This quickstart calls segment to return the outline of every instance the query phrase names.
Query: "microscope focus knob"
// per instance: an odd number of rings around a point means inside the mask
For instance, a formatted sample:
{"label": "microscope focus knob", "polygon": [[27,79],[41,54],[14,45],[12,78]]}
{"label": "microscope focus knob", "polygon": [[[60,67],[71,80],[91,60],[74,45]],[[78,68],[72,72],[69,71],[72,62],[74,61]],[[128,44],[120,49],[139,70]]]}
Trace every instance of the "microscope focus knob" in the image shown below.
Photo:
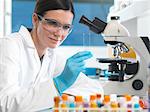
{"label": "microscope focus knob", "polygon": [[135,90],[141,90],[143,87],[143,82],[141,80],[137,79],[133,81],[132,86]]}

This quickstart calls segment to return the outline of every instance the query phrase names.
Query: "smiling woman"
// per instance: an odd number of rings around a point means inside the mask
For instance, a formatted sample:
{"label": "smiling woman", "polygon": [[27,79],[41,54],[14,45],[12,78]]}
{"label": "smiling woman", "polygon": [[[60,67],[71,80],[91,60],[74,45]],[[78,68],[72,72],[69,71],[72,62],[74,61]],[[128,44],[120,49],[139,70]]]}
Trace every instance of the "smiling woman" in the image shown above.
{"label": "smiling woman", "polygon": [[[39,18],[39,14],[36,13],[40,13],[35,11],[35,13],[33,15],[33,26],[34,26],[32,31],[31,32],[32,37],[36,47],[37,47],[39,55],[42,56],[42,50],[43,50],[48,47],[50,48],[54,48],[58,46],[62,43],[69,33],[69,29],[65,30],[64,27],[66,28],[66,24],[67,26],[71,26],[73,20],[73,16],[74,16],[70,9],[66,10],[62,10],[56,9],[58,10],[49,10],[40,15],[41,18]],[[49,20],[53,20],[53,24],[50,22],[49,24],[48,20],[51,21]],[[57,22],[57,27],[56,24],[56,20]],[[41,15],[42,15],[44,16],[42,17]],[[63,27],[62,25],[63,23]],[[54,21],[55,19],[55,22]],[[54,24],[55,23],[55,26]]]}
{"label": "smiling woman", "polygon": [[[93,56],[90,51],[83,51],[77,52],[72,56],[66,60],[61,60],[62,56],[58,55],[58,53],[55,49],[65,40],[69,33],[71,28],[74,16],[74,11],[73,4],[72,0],[37,0],[34,11],[32,14],[32,22],[33,28],[29,29],[22,25],[18,32],[13,33],[1,39],[0,40],[0,112],[30,112],[39,111],[43,109],[50,108],[54,106],[54,102],[53,98],[64,93],[68,93],[74,95],[80,91],[80,95],[84,93],[84,94],[89,95],[93,93],[99,93],[103,96],[103,91],[102,87],[98,81],[93,80],[89,78],[83,73],[85,68],[85,60],[87,60]],[[69,51],[65,51],[64,54]],[[83,83],[87,81],[89,83]]]}

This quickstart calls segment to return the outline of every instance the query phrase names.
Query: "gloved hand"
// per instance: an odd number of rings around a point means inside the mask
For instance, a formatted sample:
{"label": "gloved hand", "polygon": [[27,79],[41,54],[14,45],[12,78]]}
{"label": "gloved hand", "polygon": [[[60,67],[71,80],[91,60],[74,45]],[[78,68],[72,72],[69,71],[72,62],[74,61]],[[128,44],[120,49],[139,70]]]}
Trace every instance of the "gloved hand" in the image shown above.
{"label": "gloved hand", "polygon": [[62,73],[58,76],[54,78],[54,82],[60,94],[74,83],[78,76],[80,72],[81,72],[85,69],[84,64],[85,66],[84,60],[86,60],[92,57],[93,56],[90,51],[81,51],[83,52],[79,52],[68,59],[67,59],[65,67]]}

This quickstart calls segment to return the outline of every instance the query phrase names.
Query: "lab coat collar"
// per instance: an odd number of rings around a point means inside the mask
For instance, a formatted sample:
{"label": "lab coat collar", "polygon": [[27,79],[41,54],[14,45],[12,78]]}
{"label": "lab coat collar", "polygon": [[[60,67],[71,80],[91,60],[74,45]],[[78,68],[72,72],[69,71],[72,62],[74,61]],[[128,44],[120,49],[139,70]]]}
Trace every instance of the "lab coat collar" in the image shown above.
{"label": "lab coat collar", "polygon": [[47,48],[45,55],[47,55],[50,59],[51,55],[53,55],[55,51],[55,50],[51,48]]}
{"label": "lab coat collar", "polygon": [[35,48],[35,46],[30,33],[26,27],[22,26],[21,25],[19,32],[20,35],[22,36],[26,43],[28,47]]}

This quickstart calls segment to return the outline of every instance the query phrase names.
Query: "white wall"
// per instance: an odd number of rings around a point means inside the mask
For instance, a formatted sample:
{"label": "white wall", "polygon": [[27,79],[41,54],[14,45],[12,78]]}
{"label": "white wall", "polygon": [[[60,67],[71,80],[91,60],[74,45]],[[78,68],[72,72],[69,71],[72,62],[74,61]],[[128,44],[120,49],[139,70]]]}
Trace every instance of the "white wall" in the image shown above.
{"label": "white wall", "polygon": [[1,38],[4,34],[4,0],[0,0],[0,36]]}
{"label": "white wall", "polygon": [[12,30],[11,29],[12,23],[11,19],[12,5],[12,0],[0,0],[0,38],[11,33]]}
{"label": "white wall", "polygon": [[[127,19],[127,20],[122,22],[124,26],[125,25],[129,30],[129,33],[130,31],[133,36],[134,36],[138,35],[136,36],[148,36],[150,40],[150,1],[148,0],[144,0],[146,1],[141,2],[142,4],[140,5],[139,3],[138,7],[132,8],[134,9],[130,11],[132,12],[133,12],[133,18],[131,19]],[[134,17],[134,12],[136,12],[135,16]],[[136,11],[139,10],[139,13]],[[127,10],[129,11],[131,10]],[[127,13],[128,15],[128,12]]]}
{"label": "white wall", "polygon": [[148,36],[150,40],[150,8],[149,10],[140,16],[138,20],[138,27],[137,32],[138,30],[138,35],[144,36]]}
{"label": "white wall", "polygon": [[[110,17],[114,15],[120,16],[121,22],[129,31],[132,37],[133,36],[149,36],[150,39],[150,0],[133,0],[132,4],[131,4],[124,8],[119,10],[115,10],[115,3],[113,7],[112,6],[110,12],[108,16],[108,21]],[[120,3],[118,2],[123,2],[125,0],[114,0],[114,1]],[[121,6],[116,6],[119,7]],[[118,3],[117,5],[119,5]]]}
{"label": "white wall", "polygon": [[3,35],[7,35],[11,33],[12,31],[12,0],[5,0],[5,34]]}

